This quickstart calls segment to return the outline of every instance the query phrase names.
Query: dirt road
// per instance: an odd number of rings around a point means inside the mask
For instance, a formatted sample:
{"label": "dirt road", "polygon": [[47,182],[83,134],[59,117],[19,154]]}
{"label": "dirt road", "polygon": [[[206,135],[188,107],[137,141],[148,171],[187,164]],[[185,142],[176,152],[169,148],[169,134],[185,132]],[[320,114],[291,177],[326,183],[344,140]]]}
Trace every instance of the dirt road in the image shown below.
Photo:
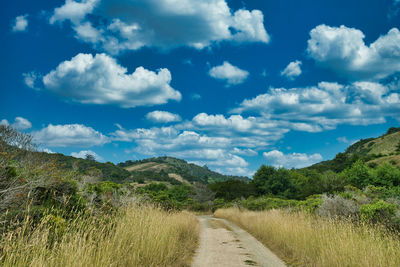
{"label": "dirt road", "polygon": [[275,267],[286,266],[283,262],[267,248],[245,231],[239,227],[228,221],[223,219],[214,218],[209,215],[207,216],[198,216],[201,226],[200,241],[200,245],[196,253],[192,266],[195,267],[220,267],[227,266],[231,267],[242,266],[271,266]]}

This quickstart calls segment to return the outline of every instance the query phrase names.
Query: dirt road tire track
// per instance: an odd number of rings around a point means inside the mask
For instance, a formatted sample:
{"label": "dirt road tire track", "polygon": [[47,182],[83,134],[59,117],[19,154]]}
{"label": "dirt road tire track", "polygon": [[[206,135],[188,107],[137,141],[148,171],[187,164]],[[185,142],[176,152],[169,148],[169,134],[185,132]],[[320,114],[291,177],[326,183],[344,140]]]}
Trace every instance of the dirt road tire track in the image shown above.
{"label": "dirt road tire track", "polygon": [[280,259],[261,243],[243,229],[226,220],[212,217],[210,214],[206,216],[198,216],[201,225],[200,244],[193,261],[192,267],[222,267],[251,266],[275,267],[287,266]]}

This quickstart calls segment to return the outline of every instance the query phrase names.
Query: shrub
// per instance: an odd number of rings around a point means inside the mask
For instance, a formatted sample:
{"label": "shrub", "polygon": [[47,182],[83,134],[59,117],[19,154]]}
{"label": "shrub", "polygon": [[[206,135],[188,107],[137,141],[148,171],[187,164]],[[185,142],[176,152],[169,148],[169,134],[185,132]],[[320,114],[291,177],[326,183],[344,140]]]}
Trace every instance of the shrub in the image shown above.
{"label": "shrub", "polygon": [[377,223],[391,224],[394,223],[394,217],[396,214],[397,206],[394,204],[388,203],[382,200],[379,200],[373,203],[363,205],[360,209],[361,218],[363,221]]}
{"label": "shrub", "polygon": [[340,196],[336,195],[332,197],[327,196],[323,194],[323,201],[322,205],[318,209],[318,213],[320,216],[332,218],[345,218],[358,217],[359,212],[359,208],[355,202],[351,200],[343,198]]}
{"label": "shrub", "polygon": [[373,170],[373,184],[375,185],[382,186],[386,186],[390,187],[395,186],[399,186],[400,184],[400,169],[395,166],[394,166],[389,163],[384,163]]}
{"label": "shrub", "polygon": [[359,188],[362,188],[366,186],[372,182],[372,176],[369,167],[361,160],[357,160],[350,168],[343,170],[342,174],[348,183]]}

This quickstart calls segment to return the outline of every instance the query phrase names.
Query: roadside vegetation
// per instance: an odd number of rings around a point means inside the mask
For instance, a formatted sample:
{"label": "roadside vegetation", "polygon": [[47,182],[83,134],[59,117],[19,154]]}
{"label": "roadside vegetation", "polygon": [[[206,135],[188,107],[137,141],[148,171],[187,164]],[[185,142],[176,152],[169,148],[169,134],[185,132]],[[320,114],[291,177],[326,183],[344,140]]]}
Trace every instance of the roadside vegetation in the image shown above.
{"label": "roadside vegetation", "polygon": [[[55,160],[51,160],[46,154],[37,152],[30,136],[19,132],[8,126],[0,126],[0,266],[189,266],[199,235],[199,225],[195,216],[168,205],[159,205],[146,194],[137,192],[129,183],[116,183],[105,180],[102,171],[89,164],[88,169],[74,168],[67,168]],[[187,191],[171,188],[169,198],[182,200],[174,196]]]}
{"label": "roadside vegetation", "polygon": [[355,223],[349,220],[327,219],[316,217],[304,212],[291,212],[283,210],[253,211],[242,211],[237,208],[220,209],[215,212],[215,216],[227,219],[241,226],[267,246],[288,263],[292,266],[369,266],[379,267],[400,266],[400,238],[382,226],[363,223]]}

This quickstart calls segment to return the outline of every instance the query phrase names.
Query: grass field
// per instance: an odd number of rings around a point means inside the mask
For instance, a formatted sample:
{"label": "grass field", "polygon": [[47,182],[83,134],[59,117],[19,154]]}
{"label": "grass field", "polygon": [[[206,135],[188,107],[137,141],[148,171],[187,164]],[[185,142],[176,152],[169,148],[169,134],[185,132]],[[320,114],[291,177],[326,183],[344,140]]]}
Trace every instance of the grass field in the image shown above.
{"label": "grass field", "polygon": [[274,210],[259,212],[242,211],[234,208],[220,209],[215,212],[215,216],[229,220],[244,228],[292,266],[364,266],[379,267],[400,266],[400,238],[382,228],[366,225],[356,225],[350,222],[323,219],[310,216],[304,213],[291,213],[281,210]]}
{"label": "grass field", "polygon": [[7,266],[188,266],[198,241],[199,229],[198,221],[194,215],[185,212],[169,213],[153,207],[147,207],[131,206],[119,215],[82,218],[84,217],[79,217],[67,225],[53,217],[45,217],[40,225],[30,230],[30,219],[26,218],[24,226],[3,235],[0,244],[0,266]]}

